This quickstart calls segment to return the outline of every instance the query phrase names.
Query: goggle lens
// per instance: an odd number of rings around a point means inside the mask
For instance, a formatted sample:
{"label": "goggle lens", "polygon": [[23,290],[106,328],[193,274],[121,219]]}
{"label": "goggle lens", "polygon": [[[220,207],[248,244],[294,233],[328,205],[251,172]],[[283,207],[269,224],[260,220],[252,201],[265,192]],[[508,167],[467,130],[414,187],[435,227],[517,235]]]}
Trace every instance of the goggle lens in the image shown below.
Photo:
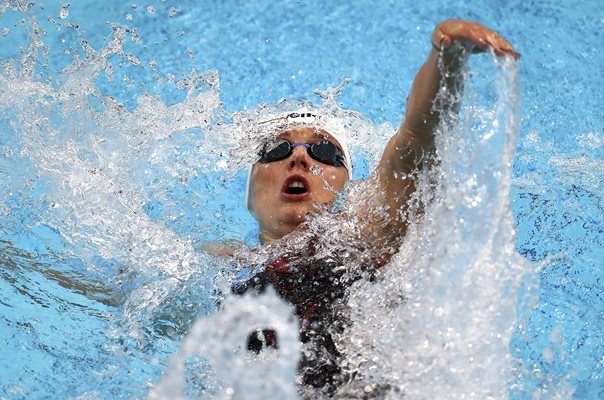
{"label": "goggle lens", "polygon": [[292,144],[285,140],[269,150],[265,150],[261,153],[259,162],[264,163],[268,163],[282,160],[287,158],[292,154],[295,147],[300,146],[306,147],[308,153],[311,158],[320,162],[337,167],[344,166],[344,157],[335,144],[329,141],[318,141],[311,144],[301,143]]}

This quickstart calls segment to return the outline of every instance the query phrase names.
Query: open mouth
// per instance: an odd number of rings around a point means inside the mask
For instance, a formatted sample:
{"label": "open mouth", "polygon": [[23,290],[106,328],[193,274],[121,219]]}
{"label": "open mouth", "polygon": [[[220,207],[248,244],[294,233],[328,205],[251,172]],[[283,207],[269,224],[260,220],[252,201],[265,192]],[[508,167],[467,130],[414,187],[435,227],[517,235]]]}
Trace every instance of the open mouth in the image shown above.
{"label": "open mouth", "polygon": [[291,183],[290,184],[285,191],[288,194],[302,194],[307,192],[307,190],[303,183],[299,181],[295,181]]}
{"label": "open mouth", "polygon": [[282,188],[282,194],[287,198],[292,199],[296,199],[304,197],[310,192],[309,188],[309,184],[307,180],[303,177],[299,175],[294,175],[287,178]]}

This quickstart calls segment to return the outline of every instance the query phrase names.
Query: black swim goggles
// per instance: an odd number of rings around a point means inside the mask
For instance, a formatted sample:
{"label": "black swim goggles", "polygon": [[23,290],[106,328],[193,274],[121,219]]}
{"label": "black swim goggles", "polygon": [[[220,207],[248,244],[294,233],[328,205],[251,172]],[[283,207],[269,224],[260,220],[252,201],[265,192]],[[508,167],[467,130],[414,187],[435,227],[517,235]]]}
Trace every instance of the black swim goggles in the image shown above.
{"label": "black swim goggles", "polygon": [[296,147],[302,146],[306,148],[308,153],[311,158],[325,164],[337,167],[347,167],[344,156],[339,148],[332,142],[326,140],[318,141],[311,143],[291,143],[286,140],[281,140],[275,146],[267,147],[260,153],[260,163],[268,163],[282,160],[288,158],[293,152]]}

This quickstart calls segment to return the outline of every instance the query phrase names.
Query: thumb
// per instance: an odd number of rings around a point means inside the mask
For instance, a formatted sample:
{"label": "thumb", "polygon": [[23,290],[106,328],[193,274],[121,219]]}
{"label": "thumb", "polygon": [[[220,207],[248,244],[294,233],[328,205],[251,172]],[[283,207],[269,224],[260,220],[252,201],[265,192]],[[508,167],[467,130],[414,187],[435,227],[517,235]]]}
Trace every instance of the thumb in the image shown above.
{"label": "thumb", "polygon": [[432,38],[432,43],[434,47],[438,49],[445,48],[449,47],[451,45],[452,41],[451,37],[445,34],[440,30],[437,30],[434,34]]}

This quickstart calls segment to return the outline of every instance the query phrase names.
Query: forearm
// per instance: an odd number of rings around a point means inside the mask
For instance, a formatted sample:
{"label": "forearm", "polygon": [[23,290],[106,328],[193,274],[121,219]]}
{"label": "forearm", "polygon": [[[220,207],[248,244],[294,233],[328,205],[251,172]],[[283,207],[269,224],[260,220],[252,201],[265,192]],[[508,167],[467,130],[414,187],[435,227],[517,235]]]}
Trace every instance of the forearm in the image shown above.
{"label": "forearm", "polygon": [[463,81],[461,73],[468,56],[463,52],[461,48],[451,49],[441,52],[433,47],[428,58],[419,71],[415,79],[409,96],[404,120],[395,138],[395,144],[410,146],[423,151],[432,151],[434,144],[434,131],[444,116],[448,115],[452,111],[457,113],[463,91]]}
{"label": "forearm", "polygon": [[398,209],[399,203],[415,190],[414,182],[409,178],[405,179],[400,177],[413,171],[427,158],[434,148],[434,133],[442,118],[452,111],[458,111],[463,90],[463,83],[461,72],[467,58],[461,48],[451,49],[442,53],[433,47],[428,58],[419,71],[414,81],[408,100],[404,121],[396,134],[389,140],[377,170],[379,184],[387,193],[390,205]]}
{"label": "forearm", "polygon": [[507,41],[494,31],[484,26],[469,21],[450,19],[437,25],[431,37],[432,48],[429,56],[416,76],[407,103],[405,118],[398,132],[389,143],[380,164],[380,170],[388,175],[394,172],[403,172],[419,158],[424,158],[425,153],[434,150],[434,134],[437,127],[449,113],[458,111],[463,91],[463,77],[461,73],[470,53],[483,52],[490,48],[497,56],[511,56],[518,59],[519,55]]}

